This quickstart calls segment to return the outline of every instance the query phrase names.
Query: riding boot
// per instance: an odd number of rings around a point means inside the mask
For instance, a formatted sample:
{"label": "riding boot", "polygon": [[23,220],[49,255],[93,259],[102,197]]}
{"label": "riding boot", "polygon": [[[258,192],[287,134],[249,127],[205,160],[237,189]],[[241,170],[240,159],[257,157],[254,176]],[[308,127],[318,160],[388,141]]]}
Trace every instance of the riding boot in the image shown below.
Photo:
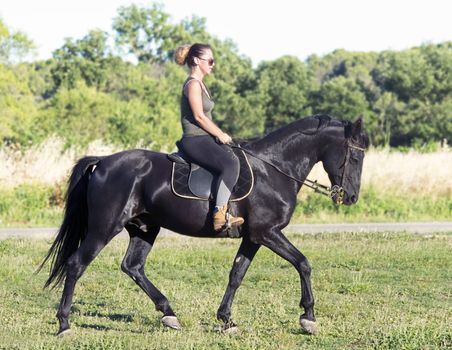
{"label": "riding boot", "polygon": [[229,215],[229,222],[231,226],[238,226],[243,224],[245,220],[241,217],[235,217],[227,213],[227,205],[223,205],[225,206],[218,208],[220,209],[215,209],[214,214],[214,229],[215,231],[219,231],[223,229],[227,221],[226,215]]}

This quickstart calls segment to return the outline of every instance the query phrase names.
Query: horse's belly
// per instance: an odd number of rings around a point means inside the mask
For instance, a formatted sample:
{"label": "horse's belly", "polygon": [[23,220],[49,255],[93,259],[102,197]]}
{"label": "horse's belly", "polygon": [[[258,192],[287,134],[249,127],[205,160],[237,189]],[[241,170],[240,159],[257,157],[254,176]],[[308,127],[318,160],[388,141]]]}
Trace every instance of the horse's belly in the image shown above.
{"label": "horse's belly", "polygon": [[200,201],[185,199],[180,199],[176,197],[173,200],[167,203],[160,203],[150,211],[153,223],[159,226],[180,234],[196,237],[215,237],[215,233],[213,229],[213,224],[212,211],[206,201]]}

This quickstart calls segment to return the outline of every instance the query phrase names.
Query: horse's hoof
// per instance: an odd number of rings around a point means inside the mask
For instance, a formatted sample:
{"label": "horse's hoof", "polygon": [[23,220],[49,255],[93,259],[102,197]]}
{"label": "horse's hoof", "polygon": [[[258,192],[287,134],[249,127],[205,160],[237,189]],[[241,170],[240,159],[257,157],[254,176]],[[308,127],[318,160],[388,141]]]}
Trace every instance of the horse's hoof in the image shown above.
{"label": "horse's hoof", "polygon": [[223,326],[222,333],[225,334],[235,334],[239,332],[239,329],[235,323],[231,321],[228,322],[224,324],[226,325]]}
{"label": "horse's hoof", "polygon": [[233,326],[225,328],[227,327],[225,327],[223,328],[222,333],[228,335],[237,334],[239,332],[239,328],[235,325]]}
{"label": "horse's hoof", "polygon": [[318,331],[317,324],[315,321],[312,321],[305,318],[300,318],[300,324],[302,329],[307,333],[312,335],[316,335]]}
{"label": "horse's hoof", "polygon": [[182,328],[176,316],[166,316],[162,317],[161,321],[163,324],[164,325],[170,328],[178,330],[182,329]]}
{"label": "horse's hoof", "polygon": [[63,338],[64,337],[71,336],[75,333],[69,328],[67,329],[66,329],[62,331],[57,334],[57,337]]}

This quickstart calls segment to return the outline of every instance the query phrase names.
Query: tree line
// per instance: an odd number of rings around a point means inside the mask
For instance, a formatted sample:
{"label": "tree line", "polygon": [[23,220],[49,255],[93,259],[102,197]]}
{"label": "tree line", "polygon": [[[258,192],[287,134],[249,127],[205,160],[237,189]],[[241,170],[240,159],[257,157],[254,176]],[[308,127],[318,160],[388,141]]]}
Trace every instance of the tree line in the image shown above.
{"label": "tree line", "polygon": [[362,115],[373,146],[413,146],[445,140],[452,142],[452,42],[429,44],[401,51],[363,52],[334,51],[324,56],[311,55],[304,61],[292,56],[283,56],[273,61],[264,61],[254,68],[250,59],[239,52],[234,42],[220,39],[208,33],[205,18],[193,17],[174,23],[159,3],[148,6],[132,5],[119,8],[112,24],[112,34],[95,29],[79,39],[70,38],[46,60],[28,62],[23,58],[33,52],[34,44],[24,33],[12,31],[0,18],[0,138],[2,144],[23,147],[40,142],[52,135],[63,137],[68,145],[83,146],[98,138],[125,148],[140,145],[158,150],[171,150],[181,134],[179,108],[181,90],[187,71],[173,62],[173,53],[178,45],[199,42],[212,44],[216,61],[214,73],[205,79],[215,100],[214,120],[235,138],[248,138],[263,134],[302,117],[322,113],[350,120]]}

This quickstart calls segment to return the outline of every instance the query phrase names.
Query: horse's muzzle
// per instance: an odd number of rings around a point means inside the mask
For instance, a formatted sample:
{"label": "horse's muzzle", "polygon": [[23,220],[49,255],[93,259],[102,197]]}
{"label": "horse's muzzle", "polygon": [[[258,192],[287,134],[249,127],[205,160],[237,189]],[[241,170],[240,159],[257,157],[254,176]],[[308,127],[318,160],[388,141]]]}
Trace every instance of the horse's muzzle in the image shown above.
{"label": "horse's muzzle", "polygon": [[348,205],[352,205],[356,203],[358,199],[358,198],[355,194],[349,195],[348,193],[344,192],[343,198],[341,204]]}

